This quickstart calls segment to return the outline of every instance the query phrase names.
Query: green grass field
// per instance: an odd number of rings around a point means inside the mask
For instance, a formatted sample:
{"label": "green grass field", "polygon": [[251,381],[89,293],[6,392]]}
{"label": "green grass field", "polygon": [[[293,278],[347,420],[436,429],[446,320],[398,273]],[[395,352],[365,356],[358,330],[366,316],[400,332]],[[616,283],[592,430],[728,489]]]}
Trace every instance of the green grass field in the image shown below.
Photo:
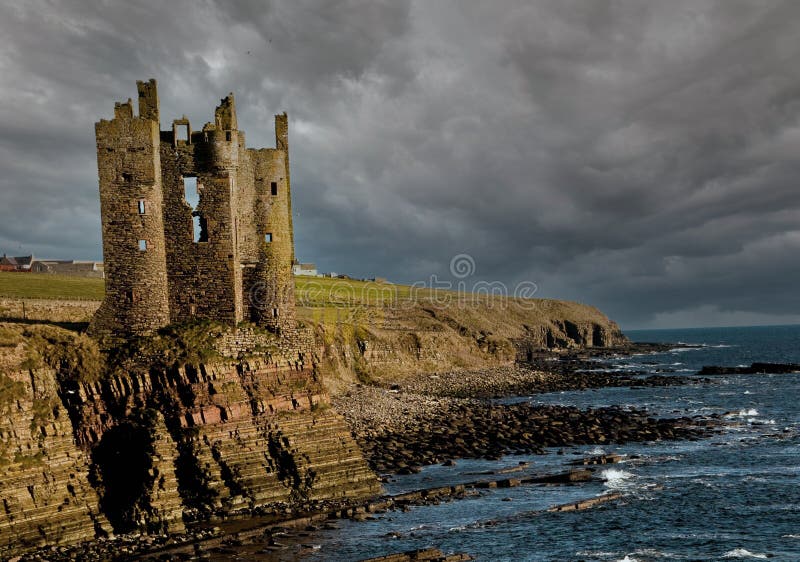
{"label": "green grass field", "polygon": [[[322,307],[343,308],[354,306],[381,307],[414,297],[428,297],[434,293],[428,289],[417,289],[409,286],[339,279],[304,277],[296,277],[295,281],[297,302],[299,306],[314,308]],[[104,292],[104,280],[96,279],[44,274],[0,272],[0,297],[23,298],[23,299],[102,300]]]}
{"label": "green grass field", "polygon": [[97,279],[45,274],[5,272],[0,272],[0,297],[24,298],[31,299],[94,300],[102,300],[104,293],[104,279]]}

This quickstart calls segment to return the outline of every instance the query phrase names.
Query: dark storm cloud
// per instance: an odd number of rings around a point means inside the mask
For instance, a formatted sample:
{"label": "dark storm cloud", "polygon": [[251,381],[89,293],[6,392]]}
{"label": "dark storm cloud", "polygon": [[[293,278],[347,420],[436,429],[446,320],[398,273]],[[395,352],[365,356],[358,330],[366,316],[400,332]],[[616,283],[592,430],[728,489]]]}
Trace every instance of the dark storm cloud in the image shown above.
{"label": "dark storm cloud", "polygon": [[196,128],[212,118],[213,107],[228,91],[235,91],[240,120],[252,147],[272,144],[272,114],[290,112],[297,255],[328,270],[407,281],[448,277],[452,255],[472,254],[478,267],[472,280],[535,281],[542,296],[570,298],[595,304],[627,326],[800,321],[800,299],[797,295],[800,207],[797,178],[800,174],[800,46],[794,29],[800,10],[795,2],[718,1],[380,2],[253,2],[31,2],[0,5],[0,87],[4,102],[0,107],[0,248],[56,257],[100,257],[99,223],[92,123],[111,114],[114,101],[135,95],[134,79],[158,78],[164,127],[185,112]]}

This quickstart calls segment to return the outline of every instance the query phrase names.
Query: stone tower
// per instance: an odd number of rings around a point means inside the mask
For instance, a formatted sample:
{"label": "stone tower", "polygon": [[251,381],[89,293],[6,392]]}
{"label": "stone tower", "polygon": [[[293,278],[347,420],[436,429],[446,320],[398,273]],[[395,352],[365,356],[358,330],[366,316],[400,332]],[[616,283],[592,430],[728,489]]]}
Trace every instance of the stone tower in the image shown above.
{"label": "stone tower", "polygon": [[[288,120],[285,113],[275,117],[276,148],[247,149],[244,131],[239,130],[233,93],[222,99],[211,121],[195,132],[186,116],[173,120],[171,130],[160,131],[156,81],[139,82],[139,117],[133,117],[132,104],[117,104],[113,121],[99,121],[97,131],[104,252],[107,268],[107,295],[91,326],[92,333],[128,336],[149,333],[162,326],[203,318],[233,324],[250,320],[281,334],[294,328],[293,241],[288,146]],[[146,135],[149,149],[143,148]]]}
{"label": "stone tower", "polygon": [[163,215],[162,182],[160,155],[159,106],[155,81],[137,83],[139,94],[139,117],[134,116],[131,100],[115,104],[113,120],[100,120],[96,125],[97,155],[99,176],[104,262],[106,275],[105,297],[92,322],[91,331],[96,334],[109,333],[125,336],[149,333],[170,323]]}
{"label": "stone tower", "polygon": [[291,214],[291,196],[289,170],[288,126],[286,113],[275,117],[276,149],[264,149],[250,152],[255,174],[256,212],[258,219],[257,227],[266,242],[259,245],[259,256],[250,286],[254,288],[250,296],[250,306],[259,324],[278,329],[287,323],[294,323],[294,283],[291,268],[294,258],[293,233]]}

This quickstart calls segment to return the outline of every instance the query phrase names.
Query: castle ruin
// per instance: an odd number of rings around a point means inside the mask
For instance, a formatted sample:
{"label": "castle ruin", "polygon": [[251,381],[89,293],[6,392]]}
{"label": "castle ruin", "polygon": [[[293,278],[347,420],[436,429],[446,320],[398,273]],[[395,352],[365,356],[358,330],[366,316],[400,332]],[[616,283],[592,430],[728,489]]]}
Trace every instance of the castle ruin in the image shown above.
{"label": "castle ruin", "polygon": [[154,79],[138,82],[138,117],[131,101],[115,104],[113,119],[95,123],[106,284],[105,298],[90,325],[92,335],[136,336],[149,334],[167,325],[205,318],[233,325],[247,320],[281,334],[295,326],[292,266],[294,256],[289,161],[287,114],[275,115],[276,148],[246,149],[244,131],[239,131],[233,93],[224,98],[216,109],[213,123],[207,123],[198,131],[193,130],[186,116],[173,120],[171,130],[160,131],[158,87]]}

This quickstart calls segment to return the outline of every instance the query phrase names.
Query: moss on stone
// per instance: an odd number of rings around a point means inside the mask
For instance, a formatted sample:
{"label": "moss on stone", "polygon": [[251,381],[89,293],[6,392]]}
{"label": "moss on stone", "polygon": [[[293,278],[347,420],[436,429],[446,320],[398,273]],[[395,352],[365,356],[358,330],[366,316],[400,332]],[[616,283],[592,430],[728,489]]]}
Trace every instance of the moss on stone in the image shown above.
{"label": "moss on stone", "polygon": [[21,365],[22,369],[31,370],[47,366],[55,369],[61,381],[93,382],[98,380],[104,372],[106,363],[105,358],[96,341],[85,335],[49,325],[31,325],[25,327],[22,333],[26,348],[26,357]]}

